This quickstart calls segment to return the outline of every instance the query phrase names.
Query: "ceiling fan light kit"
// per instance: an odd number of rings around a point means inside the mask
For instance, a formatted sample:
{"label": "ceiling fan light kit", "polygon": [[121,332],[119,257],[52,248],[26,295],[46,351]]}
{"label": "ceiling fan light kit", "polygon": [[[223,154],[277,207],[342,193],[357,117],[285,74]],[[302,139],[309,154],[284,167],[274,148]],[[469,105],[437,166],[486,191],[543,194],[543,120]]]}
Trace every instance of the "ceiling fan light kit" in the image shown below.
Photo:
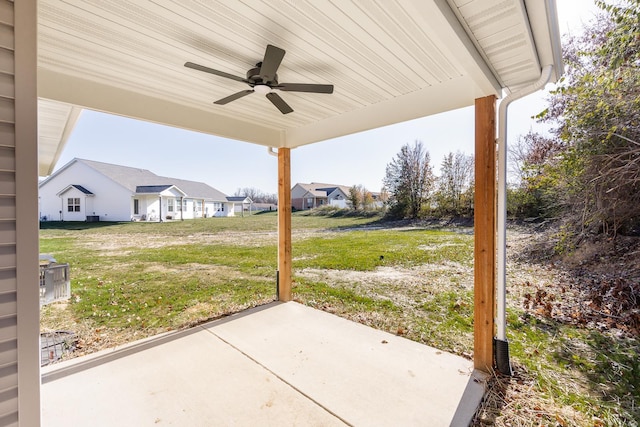
{"label": "ceiling fan light kit", "polygon": [[273,90],[268,85],[262,84],[258,84],[254,86],[254,92],[256,92],[260,94],[265,95],[271,92]]}
{"label": "ceiling fan light kit", "polygon": [[325,84],[290,83],[279,83],[277,79],[277,71],[286,52],[284,50],[272,45],[267,45],[263,61],[256,64],[255,68],[250,69],[247,73],[245,78],[240,77],[224,72],[190,62],[186,62],[184,66],[190,68],[247,84],[253,89],[241,91],[216,101],[213,103],[219,105],[223,105],[255,92],[265,95],[278,110],[283,114],[287,114],[294,111],[278,94],[274,92],[275,89],[283,91],[313,93],[320,93],[329,94],[333,93],[333,85]]}

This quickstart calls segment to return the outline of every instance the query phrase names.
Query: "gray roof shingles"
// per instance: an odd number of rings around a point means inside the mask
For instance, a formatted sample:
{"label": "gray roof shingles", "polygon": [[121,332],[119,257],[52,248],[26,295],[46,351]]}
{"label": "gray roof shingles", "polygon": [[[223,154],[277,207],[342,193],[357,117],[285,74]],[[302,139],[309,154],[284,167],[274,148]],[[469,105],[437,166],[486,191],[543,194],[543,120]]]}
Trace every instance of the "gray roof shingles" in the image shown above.
{"label": "gray roof shingles", "polygon": [[84,187],[80,185],[74,184],[72,184],[72,188],[73,187],[77,189],[83,193],[87,195],[93,195],[93,193]]}
{"label": "gray roof shingles", "polygon": [[216,201],[226,201],[227,197],[224,193],[204,183],[174,178],[158,176],[149,170],[106,163],[82,159],[74,159],[96,170],[134,193],[137,192],[138,187],[163,187],[168,188],[173,185],[183,191],[190,198],[202,199]]}
{"label": "gray roof shingles", "polygon": [[160,193],[165,190],[172,187],[172,185],[150,185],[146,186],[137,186],[136,189],[136,193],[139,194],[147,194],[145,193],[155,194]]}

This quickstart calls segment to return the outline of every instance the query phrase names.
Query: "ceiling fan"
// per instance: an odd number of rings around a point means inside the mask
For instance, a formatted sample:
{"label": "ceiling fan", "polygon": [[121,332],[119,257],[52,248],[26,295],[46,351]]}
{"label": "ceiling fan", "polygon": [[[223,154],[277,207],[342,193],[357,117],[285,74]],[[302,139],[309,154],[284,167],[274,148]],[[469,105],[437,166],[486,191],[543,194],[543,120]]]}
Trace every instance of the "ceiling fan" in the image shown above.
{"label": "ceiling fan", "polygon": [[251,89],[238,92],[214,102],[214,104],[223,105],[255,92],[263,94],[270,100],[273,105],[277,107],[282,114],[287,114],[294,111],[274,90],[297,92],[320,93],[324,93],[329,94],[333,93],[333,85],[323,84],[279,83],[278,80],[277,70],[281,63],[286,51],[272,45],[267,45],[264,57],[262,61],[257,63],[255,67],[249,70],[246,74],[246,78],[240,77],[224,72],[190,62],[186,62],[184,66],[190,68],[248,84]]}

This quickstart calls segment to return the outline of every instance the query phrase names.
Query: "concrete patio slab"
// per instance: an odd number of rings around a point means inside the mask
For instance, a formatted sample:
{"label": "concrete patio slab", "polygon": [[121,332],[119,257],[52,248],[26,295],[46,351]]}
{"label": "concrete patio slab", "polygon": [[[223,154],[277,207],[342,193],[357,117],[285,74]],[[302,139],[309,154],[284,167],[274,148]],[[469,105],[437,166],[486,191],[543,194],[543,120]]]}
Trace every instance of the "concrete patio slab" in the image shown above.
{"label": "concrete patio slab", "polygon": [[433,426],[467,425],[484,393],[484,375],[473,371],[471,361],[292,302],[271,304],[185,331],[168,334],[91,356],[75,359],[43,369],[42,405],[44,426],[147,426],[170,425],[179,426],[254,425],[295,426],[374,425]]}

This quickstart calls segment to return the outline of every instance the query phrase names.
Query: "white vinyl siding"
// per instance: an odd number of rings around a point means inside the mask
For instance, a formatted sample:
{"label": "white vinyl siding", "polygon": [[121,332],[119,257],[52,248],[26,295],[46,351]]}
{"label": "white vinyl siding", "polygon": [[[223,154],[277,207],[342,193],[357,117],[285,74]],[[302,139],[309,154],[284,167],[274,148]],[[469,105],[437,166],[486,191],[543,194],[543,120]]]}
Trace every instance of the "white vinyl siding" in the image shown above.
{"label": "white vinyl siding", "polygon": [[15,111],[13,99],[14,95],[13,10],[13,2],[4,1],[0,2],[0,18],[3,35],[0,39],[0,184],[0,336],[0,382],[3,386],[0,395],[0,425],[10,425],[17,420],[18,416],[17,313],[17,306],[16,211],[15,166]]}

